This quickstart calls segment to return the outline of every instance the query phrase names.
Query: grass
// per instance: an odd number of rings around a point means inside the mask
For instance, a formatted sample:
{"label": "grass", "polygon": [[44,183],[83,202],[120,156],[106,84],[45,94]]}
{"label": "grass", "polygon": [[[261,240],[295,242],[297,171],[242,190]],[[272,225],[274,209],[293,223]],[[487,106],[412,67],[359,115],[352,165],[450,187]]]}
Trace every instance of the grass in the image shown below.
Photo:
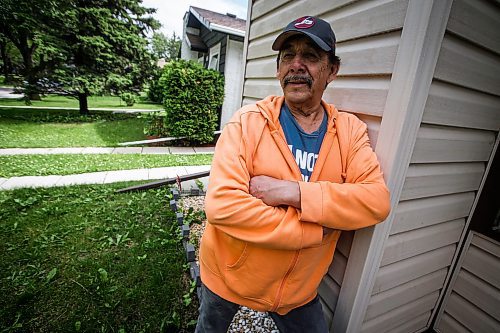
{"label": "grass", "polygon": [[127,154],[122,155],[116,154],[55,154],[51,155],[16,155],[0,156],[0,177],[7,178],[17,176],[39,176],[76,174],[101,171],[134,169],[192,165],[206,165],[211,164],[212,158],[212,154],[188,155],[161,155]]}
{"label": "grass", "polygon": [[0,148],[70,147],[97,147],[116,146],[121,142],[134,141],[146,139],[143,132],[144,120],[134,115],[116,114],[109,112],[96,112],[89,117],[79,115],[78,111],[62,110],[32,110],[0,109]]}
{"label": "grass", "polygon": [[111,185],[83,186],[43,189],[23,189],[0,192],[0,289],[0,332],[189,332],[193,330],[197,314],[196,301],[189,279],[173,213],[167,207],[166,188],[132,193],[116,194],[115,190],[125,186],[121,183]]}
{"label": "grass", "polygon": [[107,121],[103,120],[92,123],[48,123],[40,124],[18,120],[6,119],[0,118],[0,148],[28,148],[45,147],[49,148],[54,147],[102,147],[117,146],[120,142],[135,141],[145,139],[142,126],[143,122],[141,119],[131,119],[112,121]]}
{"label": "grass", "polygon": [[[88,104],[89,108],[136,109],[158,110],[163,109],[162,105],[151,102],[144,96],[138,97],[138,101],[132,106],[126,106],[125,102],[123,102],[119,96],[90,96],[88,99]],[[52,107],[75,108],[79,108],[79,103],[77,99],[63,96],[52,95],[48,95],[44,97],[43,96],[41,101],[31,101],[32,105],[30,106],[39,107]],[[5,106],[26,106],[25,101],[21,99],[16,99],[0,98],[0,105]]]}

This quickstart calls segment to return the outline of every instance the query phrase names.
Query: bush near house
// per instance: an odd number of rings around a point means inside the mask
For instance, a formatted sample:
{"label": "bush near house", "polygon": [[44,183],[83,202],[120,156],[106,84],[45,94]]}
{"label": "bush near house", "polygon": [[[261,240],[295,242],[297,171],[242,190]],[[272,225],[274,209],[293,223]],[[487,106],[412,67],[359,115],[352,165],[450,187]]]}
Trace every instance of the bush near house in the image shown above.
{"label": "bush near house", "polygon": [[192,143],[207,143],[213,141],[214,137],[214,132],[217,126],[217,118],[218,110],[222,104],[224,96],[224,82],[223,77],[219,72],[209,69],[205,69],[202,65],[192,61],[179,60],[177,61],[172,61],[165,65],[162,75],[159,80],[159,85],[163,91],[163,102],[166,114],[165,119],[165,126],[170,136],[181,137],[186,137]]}
{"label": "bush near house", "polygon": [[150,81],[148,85],[147,95],[149,100],[153,102],[159,103],[163,103],[163,92],[162,88],[159,84],[159,80],[161,76],[163,73],[163,68],[156,68],[153,73]]}
{"label": "bush near house", "polygon": [[165,121],[166,111],[159,111],[157,112],[150,112],[142,114],[140,117],[144,122],[144,126],[143,131],[147,138],[164,137],[168,137],[168,132],[165,126]]}

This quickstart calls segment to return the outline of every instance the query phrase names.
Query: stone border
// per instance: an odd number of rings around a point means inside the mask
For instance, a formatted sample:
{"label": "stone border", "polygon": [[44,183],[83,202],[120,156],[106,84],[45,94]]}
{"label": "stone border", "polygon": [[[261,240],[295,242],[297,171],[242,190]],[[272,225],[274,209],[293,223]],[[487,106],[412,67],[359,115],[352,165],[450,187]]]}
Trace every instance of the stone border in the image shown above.
{"label": "stone border", "polygon": [[171,188],[170,192],[173,198],[169,203],[170,209],[176,214],[176,218],[179,229],[179,232],[182,237],[182,243],[184,248],[186,260],[189,265],[190,269],[190,274],[191,278],[196,284],[197,295],[199,300],[201,300],[201,284],[200,269],[198,263],[196,263],[196,255],[194,245],[189,241],[190,231],[190,226],[184,223],[184,214],[180,211],[178,211],[178,205],[177,203],[181,196],[190,195],[202,195],[206,194],[202,191],[197,189],[195,189],[199,191],[183,191],[179,192],[179,190],[175,188]]}

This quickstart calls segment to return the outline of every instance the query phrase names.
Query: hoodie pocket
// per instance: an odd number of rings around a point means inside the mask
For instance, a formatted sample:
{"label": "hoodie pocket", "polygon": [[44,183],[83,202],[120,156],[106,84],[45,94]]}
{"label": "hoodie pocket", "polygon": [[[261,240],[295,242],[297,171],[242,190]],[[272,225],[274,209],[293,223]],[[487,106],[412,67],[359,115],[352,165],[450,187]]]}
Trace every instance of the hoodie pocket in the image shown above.
{"label": "hoodie pocket", "polygon": [[290,267],[295,251],[280,251],[261,248],[248,245],[241,254],[237,261],[231,265],[227,265],[224,274],[225,283],[228,288],[241,297],[251,299],[267,306],[271,306],[281,281]]}
{"label": "hoodie pocket", "polygon": [[234,262],[226,264],[226,269],[229,270],[234,270],[239,268],[245,261],[248,256],[249,252],[248,242],[247,244],[246,242],[241,253],[237,259]]}

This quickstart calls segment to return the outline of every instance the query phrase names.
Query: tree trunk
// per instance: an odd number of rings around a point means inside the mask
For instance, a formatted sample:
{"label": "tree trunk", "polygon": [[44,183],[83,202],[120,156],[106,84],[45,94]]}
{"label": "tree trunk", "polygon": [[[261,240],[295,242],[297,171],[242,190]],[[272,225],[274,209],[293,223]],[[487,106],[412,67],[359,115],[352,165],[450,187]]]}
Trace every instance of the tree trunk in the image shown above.
{"label": "tree trunk", "polygon": [[4,40],[0,39],[0,50],[1,56],[3,63],[3,72],[5,79],[4,78],[4,83],[9,83],[10,81],[10,75],[12,71],[11,62],[9,57],[7,53],[7,42]]}
{"label": "tree trunk", "polygon": [[33,87],[33,83],[32,83],[28,81],[30,85],[30,86],[27,90],[26,94],[29,100],[32,101],[34,100],[39,101],[41,100],[41,96],[40,95],[37,91],[32,89],[31,87]]}
{"label": "tree trunk", "polygon": [[36,73],[33,73],[32,56],[30,53],[29,57],[23,57],[26,72],[25,77],[28,84],[28,85],[25,89],[25,94],[29,100],[37,100],[37,101],[41,100],[40,94],[39,93],[36,88],[37,80],[37,78]]}
{"label": "tree trunk", "polygon": [[90,113],[88,108],[88,104],[87,97],[88,97],[86,93],[78,93],[79,104],[80,114],[83,115],[89,115]]}
{"label": "tree trunk", "polygon": [[41,100],[39,93],[36,88],[37,80],[37,73],[34,73],[33,59],[34,47],[29,47],[28,42],[28,38],[26,35],[17,46],[20,52],[23,59],[24,69],[24,76],[29,86],[25,88],[25,96],[30,100]]}

